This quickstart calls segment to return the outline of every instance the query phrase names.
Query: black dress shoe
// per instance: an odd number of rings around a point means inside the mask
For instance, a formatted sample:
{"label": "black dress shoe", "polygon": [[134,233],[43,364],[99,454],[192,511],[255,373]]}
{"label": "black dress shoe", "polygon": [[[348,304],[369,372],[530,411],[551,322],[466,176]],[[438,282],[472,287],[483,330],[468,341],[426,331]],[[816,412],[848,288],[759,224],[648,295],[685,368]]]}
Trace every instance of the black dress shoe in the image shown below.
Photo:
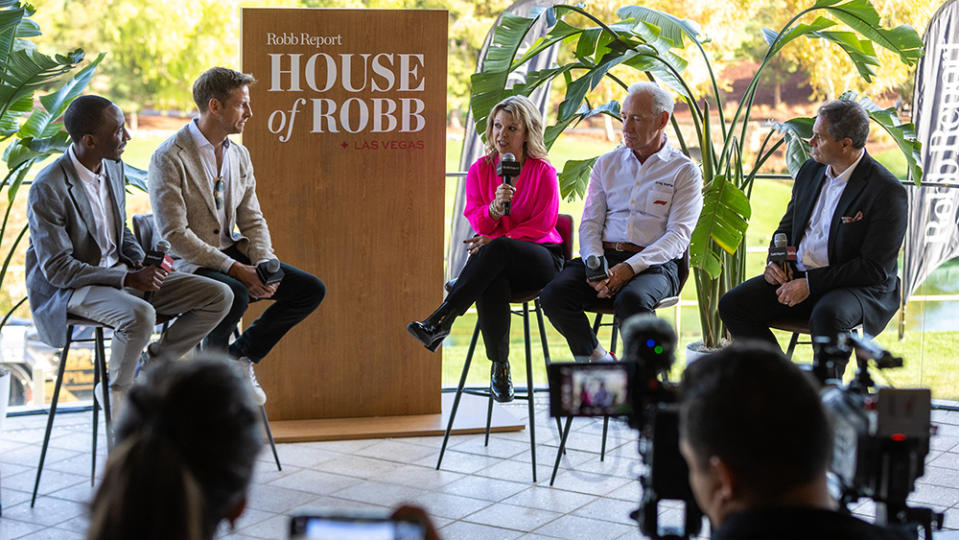
{"label": "black dress shoe", "polygon": [[449,333],[449,328],[445,328],[441,325],[433,325],[423,322],[414,321],[408,324],[407,329],[409,333],[423,344],[426,348],[432,352],[436,350]]}
{"label": "black dress shoe", "polygon": [[514,390],[510,375],[510,368],[508,362],[492,362],[491,371],[490,391],[494,400],[501,403],[511,402],[514,398]]}

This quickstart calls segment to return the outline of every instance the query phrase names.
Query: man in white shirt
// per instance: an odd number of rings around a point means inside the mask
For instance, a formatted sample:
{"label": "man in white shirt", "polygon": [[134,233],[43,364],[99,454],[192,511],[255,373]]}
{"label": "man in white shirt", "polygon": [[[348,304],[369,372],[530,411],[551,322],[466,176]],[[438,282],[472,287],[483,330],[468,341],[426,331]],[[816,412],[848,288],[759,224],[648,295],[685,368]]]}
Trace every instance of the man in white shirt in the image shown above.
{"label": "man in white shirt", "polygon": [[[137,363],[143,351],[146,361],[159,357],[175,359],[189,351],[224,317],[232,301],[232,292],[224,285],[203,277],[167,271],[154,265],[143,266],[144,252],[126,225],[124,175],[121,155],[130,136],[124,126],[124,113],[107,99],[97,96],[81,96],[72,103],[64,114],[64,124],[73,142],[66,153],[39,173],[31,187],[28,200],[30,243],[26,254],[27,288],[34,321],[42,340],[54,347],[65,347],[68,315],[106,324],[113,329],[109,368],[113,414],[118,412],[124,395],[132,383]],[[157,342],[148,346],[157,314],[180,315]]]}
{"label": "man in white shirt", "polygon": [[[864,147],[869,132],[869,118],[864,109],[855,102],[840,100],[827,103],[820,108],[810,141],[812,158],[803,165],[797,176],[786,212],[774,234],[785,233],[791,246],[797,246],[797,260],[788,277],[779,263],[768,262],[763,275],[746,281],[724,295],[719,304],[719,311],[726,327],[734,339],[756,339],[779,346],[768,326],[770,322],[780,320],[807,320],[812,335],[832,338],[861,324],[867,333],[877,336],[898,308],[899,282],[897,275],[897,257],[905,232],[907,212],[906,190],[894,176],[865,152]],[[837,375],[842,375],[843,366],[836,366]]]}
{"label": "man in white shirt", "polygon": [[[622,107],[624,145],[598,158],[592,170],[580,229],[580,258],[569,261],[562,272],[542,291],[541,302],[554,327],[563,334],[576,360],[603,361],[613,358],[599,343],[583,310],[611,303],[620,322],[637,313],[650,313],[662,298],[678,294],[680,286],[679,266],[703,206],[701,171],[692,160],[668,144],[665,133],[673,107],[673,97],[653,83],[643,82],[630,86]],[[608,279],[587,282],[584,260],[594,256],[604,256],[609,266]]]}

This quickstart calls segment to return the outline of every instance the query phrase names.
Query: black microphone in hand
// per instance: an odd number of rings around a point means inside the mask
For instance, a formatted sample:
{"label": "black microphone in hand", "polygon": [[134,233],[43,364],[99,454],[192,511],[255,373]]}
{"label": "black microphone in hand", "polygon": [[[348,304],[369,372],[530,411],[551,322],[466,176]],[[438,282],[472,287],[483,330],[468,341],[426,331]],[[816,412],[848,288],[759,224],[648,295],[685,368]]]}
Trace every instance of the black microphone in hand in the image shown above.
{"label": "black microphone in hand", "polygon": [[256,267],[256,272],[261,282],[265,285],[271,285],[279,282],[283,279],[284,273],[280,265],[280,261],[275,258],[260,262]]}
{"label": "black microphone in hand", "polygon": [[[512,153],[505,153],[497,165],[496,175],[503,178],[503,182],[508,185],[513,185],[513,180],[521,173],[521,164],[517,161]],[[508,200],[504,205],[503,216],[510,216],[510,208],[511,204]]]}
{"label": "black microphone in hand", "polygon": [[791,275],[789,264],[789,247],[787,246],[788,240],[785,233],[775,233],[773,240],[773,246],[769,251],[769,261],[777,264],[783,272],[786,277],[787,281],[791,280]]}
{"label": "black microphone in hand", "polygon": [[[168,258],[167,253],[170,248],[170,244],[164,240],[159,240],[153,250],[147,252],[143,260],[143,266],[154,266],[162,269],[168,272],[172,270],[172,261]],[[144,295],[144,300],[151,303],[155,291],[147,291]]]}
{"label": "black microphone in hand", "polygon": [[600,255],[591,255],[585,258],[586,274],[587,280],[591,282],[596,282],[604,280],[608,278],[608,264],[604,256]]}

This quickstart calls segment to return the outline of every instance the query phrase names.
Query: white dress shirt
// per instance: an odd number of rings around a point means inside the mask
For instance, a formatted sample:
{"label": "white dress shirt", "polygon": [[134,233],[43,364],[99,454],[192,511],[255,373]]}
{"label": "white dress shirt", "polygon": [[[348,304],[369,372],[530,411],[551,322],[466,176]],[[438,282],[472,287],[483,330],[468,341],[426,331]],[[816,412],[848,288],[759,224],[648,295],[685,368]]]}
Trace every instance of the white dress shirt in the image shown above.
{"label": "white dress shirt", "polygon": [[[78,160],[72,144],[68,150],[68,154],[89,200],[93,213],[93,219],[96,225],[96,240],[101,252],[99,267],[110,268],[119,263],[119,252],[115,227],[114,208],[107,179],[100,174],[92,172]],[[102,165],[99,170],[103,170]]]}
{"label": "white dress shirt", "polygon": [[580,229],[580,252],[583,258],[604,253],[602,242],[628,242],[644,247],[643,251],[635,254],[626,261],[637,275],[653,265],[659,265],[680,257],[689,246],[690,238],[703,206],[701,171],[696,164],[666,141],[661,149],[650,156],[642,164],[630,148],[622,146],[598,158],[592,170]]}
{"label": "white dress shirt", "polygon": [[[219,247],[222,250],[229,248],[234,242],[226,215],[226,208],[230,203],[231,183],[229,161],[229,154],[226,150],[232,142],[227,138],[223,142],[224,150],[219,170],[217,170],[214,145],[205,137],[199,129],[196,120],[191,120],[189,124],[189,130],[195,142],[203,167],[208,179],[211,191],[215,195],[215,184],[218,176],[224,181],[223,205],[217,211],[217,218],[220,224]],[[219,270],[226,274],[235,261],[230,257]]]}
{"label": "white dress shirt", "polygon": [[831,165],[826,167],[824,184],[805,229],[804,233],[797,250],[797,267],[802,271],[829,266],[828,249],[829,231],[838,203],[850,177],[864,154],[864,150],[860,150],[860,155],[851,165],[834,177]]}

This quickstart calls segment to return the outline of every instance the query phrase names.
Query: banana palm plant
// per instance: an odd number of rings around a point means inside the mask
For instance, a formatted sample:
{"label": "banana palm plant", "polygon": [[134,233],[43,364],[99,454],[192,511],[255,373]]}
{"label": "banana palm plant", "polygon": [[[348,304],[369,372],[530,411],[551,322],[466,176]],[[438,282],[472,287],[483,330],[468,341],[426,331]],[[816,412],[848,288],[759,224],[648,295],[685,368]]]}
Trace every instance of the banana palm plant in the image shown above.
{"label": "banana palm plant", "polygon": [[[871,83],[878,62],[875,45],[894,51],[905,66],[914,66],[922,54],[922,41],[911,27],[882,28],[878,13],[868,0],[820,0],[793,16],[779,31],[762,30],[768,49],[731,118],[726,118],[723,98],[697,23],[637,5],[619,8],[617,22],[606,23],[580,6],[557,5],[527,17],[506,15],[497,27],[483,71],[472,76],[471,106],[480,134],[493,105],[509,95],[528,95],[537,87],[559,76],[566,80],[566,92],[553,123],[546,128],[545,141],[550,148],[562,131],[592,116],[603,113],[619,120],[620,104],[616,101],[599,104],[590,103],[589,94],[605,78],[625,88],[621,68],[633,69],[674,90],[689,107],[696,139],[687,142],[674,118],[671,122],[678,144],[688,156],[692,147],[700,148],[704,187],[704,209],[691,238],[690,259],[696,282],[704,346],[712,349],[721,345],[722,330],[717,307],[722,294],[745,279],[744,239],[751,213],[750,196],[754,179],[768,159],[785,144],[788,167],[793,176],[808,156],[808,143],[813,119],[802,118],[769,125],[757,156],[748,160],[743,144],[752,125],[750,115],[761,75],[769,62],[788,44],[800,38],[823,39],[844,50],[863,79]],[[921,175],[914,125],[900,123],[893,109],[883,110],[867,101],[870,116],[898,143],[917,182]],[[560,42],[569,48],[572,59],[564,64],[529,73],[525,81],[509,87],[511,72],[545,49]],[[568,161],[559,177],[562,196],[569,198],[583,197],[595,158]],[[688,81],[687,61],[682,55],[690,51],[703,57],[709,77],[708,91],[699,96]],[[524,36],[539,18],[546,18],[550,31],[525,51],[519,51]],[[802,22],[815,14],[813,22]]]}
{"label": "banana palm plant", "polygon": [[[0,225],[0,256],[4,257],[0,271],[0,287],[6,278],[10,263],[17,252],[28,227],[23,225],[9,244],[5,245],[7,228],[17,193],[32,166],[52,155],[62,153],[69,144],[69,137],[60,123],[55,123],[73,100],[82,93],[104,55],[100,55],[72,76],[68,76],[83,60],[84,52],[79,49],[60,55],[49,56],[39,52],[34,43],[25,39],[40,35],[39,26],[29,18],[35,12],[31,5],[14,0],[0,0],[0,142],[8,141],[8,145],[3,155],[8,170],[0,182],[0,190],[6,189],[6,205]],[[25,297],[15,302],[0,320],[0,330],[15,310],[26,301]],[[45,88],[52,88],[51,92],[37,98],[39,105],[35,101],[35,95]]]}

